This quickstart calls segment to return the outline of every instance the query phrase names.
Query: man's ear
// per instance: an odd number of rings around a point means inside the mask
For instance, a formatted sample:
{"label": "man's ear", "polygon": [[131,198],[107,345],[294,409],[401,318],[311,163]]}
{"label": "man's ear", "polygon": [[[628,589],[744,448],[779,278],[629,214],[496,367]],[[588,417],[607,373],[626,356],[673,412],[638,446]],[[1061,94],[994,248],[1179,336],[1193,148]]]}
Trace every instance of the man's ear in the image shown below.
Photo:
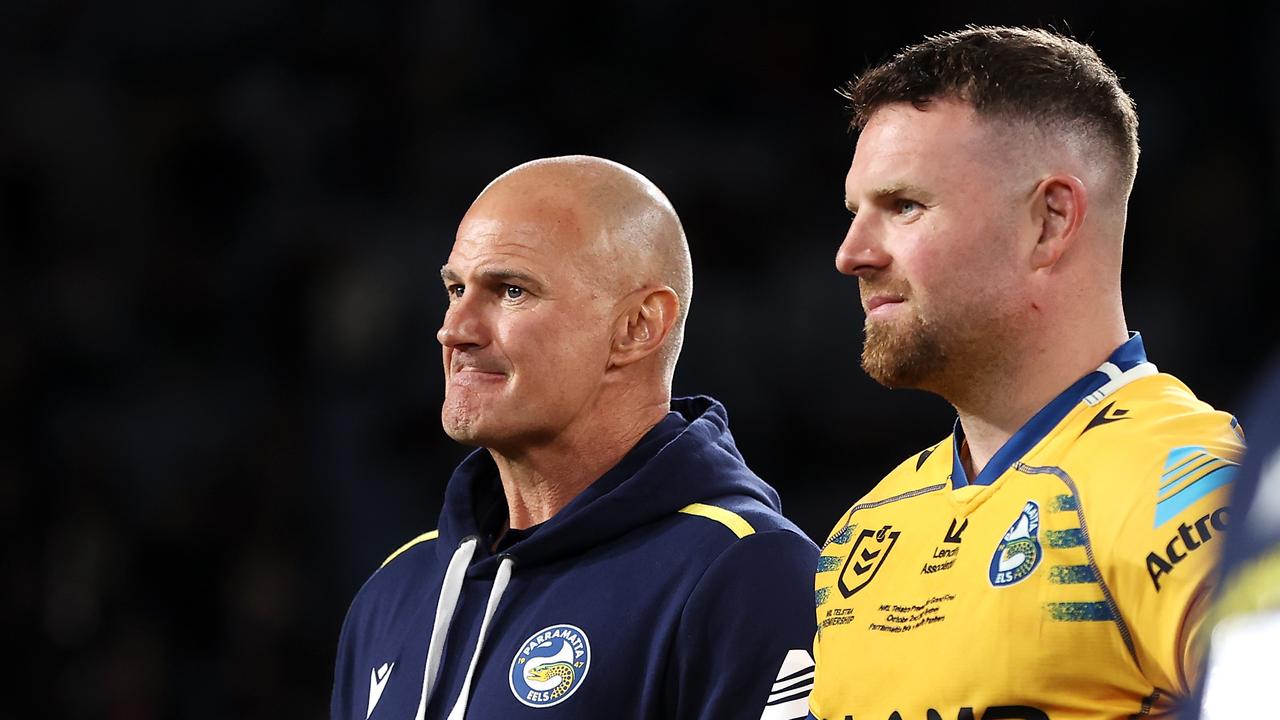
{"label": "man's ear", "polygon": [[1033,213],[1040,222],[1041,233],[1031,253],[1030,262],[1033,270],[1051,269],[1078,237],[1086,216],[1088,205],[1087,191],[1083,181],[1072,175],[1059,174],[1043,179],[1033,194]]}
{"label": "man's ear", "polygon": [[624,299],[621,312],[615,324],[610,363],[610,367],[621,367],[631,364],[651,355],[660,349],[674,324],[678,313],[679,301],[674,290],[665,287],[647,288],[636,292]]}

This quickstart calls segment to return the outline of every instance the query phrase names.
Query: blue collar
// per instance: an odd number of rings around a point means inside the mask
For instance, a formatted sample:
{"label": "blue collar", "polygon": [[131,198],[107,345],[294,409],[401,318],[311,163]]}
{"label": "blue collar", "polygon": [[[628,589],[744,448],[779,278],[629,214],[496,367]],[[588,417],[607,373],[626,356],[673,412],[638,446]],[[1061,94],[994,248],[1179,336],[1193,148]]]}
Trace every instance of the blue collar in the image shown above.
{"label": "blue collar", "polygon": [[[953,428],[953,456],[952,487],[957,489],[969,485],[989,485],[1045,437],[1080,401],[1109,382],[1112,378],[1100,369],[1083,376],[1042,408],[1016,432],[1010,438],[996,453],[971,483],[966,476],[959,451],[964,439],[963,429],[958,417]],[[1148,360],[1140,334],[1132,331],[1129,339],[1115,350],[1107,360],[1122,373]]]}

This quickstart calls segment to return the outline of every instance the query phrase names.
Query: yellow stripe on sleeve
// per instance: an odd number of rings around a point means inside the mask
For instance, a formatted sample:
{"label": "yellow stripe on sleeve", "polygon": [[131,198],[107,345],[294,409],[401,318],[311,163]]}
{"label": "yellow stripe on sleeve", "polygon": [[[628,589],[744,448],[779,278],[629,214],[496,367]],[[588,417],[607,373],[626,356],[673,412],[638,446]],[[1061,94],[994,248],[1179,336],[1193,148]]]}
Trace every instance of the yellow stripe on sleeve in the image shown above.
{"label": "yellow stripe on sleeve", "polygon": [[387,557],[380,567],[384,567],[397,557],[414,546],[420,543],[438,538],[438,530],[433,530],[416,537],[409,541]]}
{"label": "yellow stripe on sleeve", "polygon": [[744,519],[732,511],[711,505],[699,503],[693,503],[679,510],[682,513],[704,517],[718,522],[722,524],[735,534],[739,539],[755,532],[754,528]]}

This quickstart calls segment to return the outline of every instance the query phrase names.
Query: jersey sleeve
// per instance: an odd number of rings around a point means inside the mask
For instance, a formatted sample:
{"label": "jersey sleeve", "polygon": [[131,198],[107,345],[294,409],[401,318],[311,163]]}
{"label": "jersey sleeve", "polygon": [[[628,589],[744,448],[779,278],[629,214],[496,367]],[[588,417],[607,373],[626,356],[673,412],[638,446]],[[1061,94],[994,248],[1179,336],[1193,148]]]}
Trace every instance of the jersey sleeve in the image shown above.
{"label": "jersey sleeve", "polygon": [[688,600],[678,630],[673,665],[677,718],[688,720],[703,718],[740,718],[746,720],[797,720],[807,717],[808,697],[813,684],[814,664],[809,653],[814,633],[812,579],[818,550],[810,540],[792,532],[779,530],[753,534],[738,540],[709,566]]}
{"label": "jersey sleeve", "polygon": [[[838,616],[835,620],[825,617],[830,610],[825,607],[831,595],[834,573],[843,559],[840,546],[847,545],[850,535],[849,525],[853,508],[851,507],[833,527],[822,547],[810,586],[814,591],[815,615],[815,631],[812,641],[812,655],[816,663],[815,682],[815,692],[809,697],[810,709],[809,718],[821,717],[821,713],[827,711],[822,707],[825,701],[823,689],[834,684],[825,676],[832,673],[837,664],[823,659],[822,628],[829,622],[839,622]],[[821,672],[825,679],[821,685],[817,684],[817,672]]]}
{"label": "jersey sleeve", "polygon": [[1151,684],[1164,693],[1186,698],[1194,685],[1203,643],[1198,639],[1209,603],[1224,535],[1230,520],[1228,500],[1242,445],[1224,421],[1219,431],[1203,432],[1200,440],[1155,449],[1132,478],[1138,499],[1120,524],[1116,538],[1108,544],[1111,559],[1102,566],[1128,629],[1135,657]]}

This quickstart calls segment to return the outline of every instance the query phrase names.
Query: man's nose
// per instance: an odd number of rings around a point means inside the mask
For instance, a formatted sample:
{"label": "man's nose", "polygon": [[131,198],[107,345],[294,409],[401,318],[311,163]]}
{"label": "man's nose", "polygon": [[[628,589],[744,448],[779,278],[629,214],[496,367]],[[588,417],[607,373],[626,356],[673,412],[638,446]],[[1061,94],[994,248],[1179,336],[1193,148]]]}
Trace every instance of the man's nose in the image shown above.
{"label": "man's nose", "polygon": [[442,324],[437,333],[437,340],[443,347],[450,348],[477,346],[485,344],[486,332],[481,309],[477,301],[472,300],[471,296],[466,295],[453,301],[446,311]]}
{"label": "man's nose", "polygon": [[852,222],[836,254],[835,263],[838,271],[846,275],[862,277],[872,272],[884,269],[890,263],[891,258],[878,235],[871,227],[871,218],[855,217]]}

